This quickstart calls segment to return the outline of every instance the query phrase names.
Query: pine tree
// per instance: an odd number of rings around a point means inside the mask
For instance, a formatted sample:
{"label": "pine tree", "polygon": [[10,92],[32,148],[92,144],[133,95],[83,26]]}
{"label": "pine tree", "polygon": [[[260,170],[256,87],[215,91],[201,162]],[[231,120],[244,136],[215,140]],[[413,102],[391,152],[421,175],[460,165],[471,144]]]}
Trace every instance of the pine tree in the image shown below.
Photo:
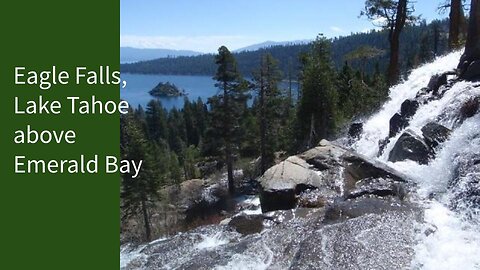
{"label": "pine tree", "polygon": [[384,54],[384,51],[375,47],[364,45],[346,54],[344,58],[348,61],[353,61],[355,60],[360,61],[361,66],[361,76],[362,80],[365,75],[364,73],[366,69],[366,65],[367,61],[373,58],[375,58]]}
{"label": "pine tree", "polygon": [[240,148],[240,153],[242,157],[257,157],[259,153],[258,142],[259,144],[259,130],[256,117],[254,115],[255,108],[249,109],[247,108],[241,120],[241,131],[242,129]]}
{"label": "pine tree", "polygon": [[349,120],[356,114],[356,109],[353,104],[355,97],[354,91],[353,87],[354,73],[351,67],[350,67],[346,61],[341,71],[338,75],[337,83],[338,91],[338,107],[341,111],[344,118]]}
{"label": "pine tree", "polygon": [[429,61],[432,60],[434,55],[433,54],[432,50],[430,48],[431,40],[430,36],[428,32],[424,33],[423,33],[420,39],[420,46],[418,54],[418,56],[420,63],[424,63]]}
{"label": "pine tree", "polygon": [[330,54],[330,42],[324,37],[320,35],[313,44],[312,51],[304,57],[303,61],[302,78],[301,82],[302,88],[302,94],[299,103],[297,118],[297,144],[301,150],[312,147],[321,139],[328,138],[334,134],[336,128],[337,114],[337,92],[334,86],[336,75],[331,63]]}
{"label": "pine tree", "polygon": [[262,56],[260,69],[254,73],[255,88],[258,90],[258,109],[257,116],[259,124],[260,136],[260,142],[261,164],[260,168],[262,175],[274,162],[274,154],[278,147],[279,128],[282,105],[281,93],[277,86],[283,76],[278,68],[278,61],[269,54],[266,55]]}
{"label": "pine tree", "polygon": [[169,111],[167,122],[168,128],[168,142],[170,149],[178,155],[182,155],[181,154],[186,146],[187,136],[185,126],[184,114],[175,108],[174,108]]}
{"label": "pine tree", "polygon": [[200,173],[199,170],[195,165],[200,153],[199,152],[197,148],[193,145],[189,145],[191,146],[185,148],[184,151],[183,155],[184,159],[184,169],[185,179],[192,179],[200,177]]}
{"label": "pine tree", "polygon": [[140,212],[143,218],[143,222],[145,230],[145,240],[150,241],[151,237],[150,210],[155,202],[159,199],[158,189],[161,182],[161,174],[156,166],[153,156],[149,151],[150,148],[148,142],[139,125],[139,121],[132,115],[128,114],[122,118],[121,125],[121,152],[122,158],[136,161],[137,163],[143,161],[142,168],[135,178],[131,173],[122,174],[122,189],[121,194],[123,215],[123,219],[134,217]]}
{"label": "pine tree", "polygon": [[416,17],[412,16],[413,9],[410,0],[365,0],[365,10],[360,13],[366,16],[373,21],[378,21],[378,17],[384,20],[379,26],[383,27],[388,30],[388,39],[390,46],[390,60],[387,75],[388,81],[390,85],[395,84],[399,78],[400,69],[399,64],[400,42],[400,35],[407,22],[415,21]]}
{"label": "pine tree", "polygon": [[221,93],[209,99],[211,107],[212,122],[211,123],[217,138],[221,139],[224,147],[225,162],[227,166],[228,185],[230,194],[234,194],[235,189],[234,185],[233,172],[234,154],[235,148],[238,144],[240,128],[240,119],[243,113],[245,101],[247,100],[246,90],[248,90],[248,84],[242,77],[237,68],[236,60],[228,49],[224,45],[218,49],[218,55],[215,56],[215,62],[217,65],[217,71],[214,79],[218,82],[214,85],[221,90]]}
{"label": "pine tree", "polygon": [[[168,133],[169,129],[167,123],[167,114],[159,100],[151,100],[147,105],[145,115],[149,139],[158,142],[162,139],[168,139]],[[143,113],[143,110],[137,110],[140,117]]]}
{"label": "pine tree", "polygon": [[182,171],[178,157],[175,153],[176,152],[170,152],[169,163],[169,176],[170,184],[172,184],[179,185],[182,181]]}
{"label": "pine tree", "polygon": [[449,9],[449,22],[448,45],[448,49],[452,50],[460,48],[464,41],[467,28],[466,23],[466,19],[464,14],[463,5],[464,0],[447,0],[440,5],[438,9],[442,13]]}

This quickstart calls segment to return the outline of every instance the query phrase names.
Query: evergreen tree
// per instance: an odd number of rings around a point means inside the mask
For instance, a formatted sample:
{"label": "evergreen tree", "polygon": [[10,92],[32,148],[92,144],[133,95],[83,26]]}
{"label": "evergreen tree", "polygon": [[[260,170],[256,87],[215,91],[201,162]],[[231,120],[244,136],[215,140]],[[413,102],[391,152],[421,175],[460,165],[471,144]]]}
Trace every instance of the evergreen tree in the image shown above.
{"label": "evergreen tree", "polygon": [[448,49],[452,50],[460,48],[464,42],[467,29],[466,20],[464,13],[463,6],[463,2],[466,0],[447,0],[440,5],[438,9],[442,13],[449,9],[449,20],[448,43]]}
{"label": "evergreen tree", "polygon": [[400,69],[399,65],[400,43],[400,35],[407,22],[417,19],[412,15],[413,9],[409,0],[365,0],[365,10],[361,12],[361,15],[366,15],[369,19],[377,21],[378,18],[382,18],[384,21],[379,25],[388,30],[388,39],[390,46],[390,60],[387,75],[388,81],[390,85],[395,84],[399,78]]}
{"label": "evergreen tree", "polygon": [[149,147],[148,142],[139,125],[137,119],[132,115],[128,115],[122,117],[121,142],[121,152],[122,158],[136,161],[137,163],[143,161],[142,168],[135,179],[131,173],[122,174],[122,189],[121,193],[122,205],[121,205],[124,214],[123,219],[129,218],[135,216],[140,212],[143,218],[143,222],[145,230],[145,240],[150,241],[151,237],[150,210],[153,205],[159,198],[158,189],[160,184],[161,176],[158,168],[154,162],[153,155],[148,151]]}
{"label": "evergreen tree", "polygon": [[234,154],[235,148],[238,144],[240,128],[240,119],[243,113],[245,101],[247,100],[246,90],[248,90],[248,84],[242,77],[237,68],[236,60],[228,49],[224,45],[218,49],[218,55],[214,58],[217,65],[217,71],[214,79],[218,82],[214,85],[221,90],[221,93],[209,99],[211,106],[212,122],[212,126],[217,134],[215,137],[221,139],[224,147],[225,162],[227,166],[228,185],[230,194],[234,194],[234,185],[233,172]]}
{"label": "evergreen tree", "polygon": [[261,164],[260,168],[262,175],[274,162],[274,154],[278,147],[279,128],[282,105],[281,93],[278,86],[282,76],[280,71],[278,68],[278,62],[269,54],[267,54],[262,57],[259,70],[254,73],[255,88],[258,90],[258,109],[257,116],[259,124],[260,136],[260,142]]}
{"label": "evergreen tree", "polygon": [[178,157],[176,153],[174,152],[170,152],[169,175],[170,184],[172,184],[179,185],[182,181],[182,171]]}
{"label": "evergreen tree", "polygon": [[161,102],[158,100],[151,100],[147,105],[145,114],[141,108],[137,109],[137,114],[139,117],[145,116],[147,126],[148,136],[151,140],[158,142],[162,139],[168,139],[168,133],[169,129],[167,123],[167,113],[162,106]]}
{"label": "evergreen tree", "polygon": [[337,83],[338,91],[338,107],[341,111],[344,117],[349,120],[355,115],[356,109],[353,103],[355,100],[355,95],[353,85],[354,76],[354,72],[346,61],[345,64],[341,71],[338,75]]}
{"label": "evergreen tree", "polygon": [[337,93],[333,83],[336,78],[335,72],[331,64],[330,54],[330,43],[327,39],[320,35],[315,41],[311,52],[305,56],[301,82],[302,88],[302,94],[299,103],[297,118],[297,141],[298,149],[302,150],[314,146],[321,138],[328,138],[334,134],[336,128],[337,108],[336,110],[337,100]]}
{"label": "evergreen tree", "polygon": [[200,153],[197,148],[193,145],[189,145],[191,146],[185,148],[183,153],[184,159],[184,170],[185,178],[186,180],[200,177],[200,173],[198,169],[195,164],[196,164],[197,160],[199,157]]}
{"label": "evergreen tree", "polygon": [[427,62],[433,59],[434,55],[433,56],[433,52],[430,48],[430,44],[433,42],[431,42],[430,33],[427,32],[423,34],[420,39],[420,48],[418,53],[418,57],[420,62],[423,63]]}
{"label": "evergreen tree", "polygon": [[345,55],[345,60],[350,61],[356,60],[360,61],[361,66],[361,75],[363,81],[364,73],[366,68],[367,60],[380,56],[384,54],[384,51],[375,47],[370,46],[366,45],[363,45]]}
{"label": "evergreen tree", "polygon": [[186,144],[187,139],[186,136],[186,131],[184,117],[183,112],[178,111],[175,107],[169,112],[167,121],[168,129],[168,142],[170,149],[176,153],[177,155],[181,155]]}

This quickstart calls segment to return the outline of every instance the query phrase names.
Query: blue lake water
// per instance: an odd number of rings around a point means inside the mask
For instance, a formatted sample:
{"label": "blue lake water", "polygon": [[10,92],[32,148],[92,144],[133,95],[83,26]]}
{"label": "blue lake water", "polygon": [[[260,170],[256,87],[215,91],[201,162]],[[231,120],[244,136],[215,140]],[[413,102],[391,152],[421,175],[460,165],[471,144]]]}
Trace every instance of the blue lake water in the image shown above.
{"label": "blue lake water", "polygon": [[[136,108],[140,104],[143,108],[153,97],[148,93],[160,82],[169,82],[174,84],[181,89],[185,90],[188,98],[192,101],[196,101],[200,97],[205,103],[211,97],[219,93],[219,89],[214,86],[215,82],[210,76],[197,76],[175,75],[156,75],[121,73],[121,79],[127,81],[127,85],[124,89],[120,89],[120,97],[128,102],[132,108]],[[181,109],[184,103],[184,97],[174,97],[172,98],[160,98],[162,105],[168,110],[174,107]],[[288,83],[282,82],[279,86],[284,89],[288,89]],[[295,82],[292,86],[294,95],[296,95],[297,89],[297,85]]]}
{"label": "blue lake water", "polygon": [[[218,93],[218,89],[214,87],[215,80],[208,76],[187,76],[165,75],[156,75],[134,74],[125,73],[121,74],[122,80],[127,80],[127,85],[124,89],[120,89],[120,94],[121,98],[129,102],[130,106],[135,108],[139,105],[144,107],[153,97],[148,93],[160,82],[169,82],[174,84],[181,89],[184,89],[187,94],[187,97],[191,100],[196,100],[199,96],[205,103],[209,97],[210,97]],[[175,97],[171,98],[160,98],[162,104],[165,108],[170,109],[174,107],[178,108],[182,108],[184,103],[184,97]]]}

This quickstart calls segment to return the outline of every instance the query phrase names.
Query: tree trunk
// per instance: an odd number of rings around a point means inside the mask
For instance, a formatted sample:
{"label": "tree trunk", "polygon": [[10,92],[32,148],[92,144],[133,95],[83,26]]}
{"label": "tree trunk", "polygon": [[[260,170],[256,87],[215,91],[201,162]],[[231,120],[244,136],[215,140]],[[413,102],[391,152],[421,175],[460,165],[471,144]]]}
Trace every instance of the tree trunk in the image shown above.
{"label": "tree trunk", "polygon": [[315,141],[317,136],[316,137],[315,124],[315,119],[313,113],[311,116],[310,130],[308,139],[307,144],[307,149],[309,149],[313,146],[314,142]]}
{"label": "tree trunk", "polygon": [[226,151],[225,149],[226,155],[227,171],[228,183],[228,187],[230,195],[234,195],[235,191],[234,181],[233,174],[233,161],[232,157],[231,144],[229,140],[226,140]]}
{"label": "tree trunk", "polygon": [[227,87],[227,83],[225,81],[223,86],[224,94],[224,126],[226,134],[225,139],[225,153],[227,169],[228,189],[230,194],[232,195],[235,193],[235,189],[233,175],[233,164],[231,144],[230,138],[232,135],[230,124],[232,120],[230,116],[229,109],[229,100]]}
{"label": "tree trunk", "polygon": [[399,36],[397,33],[393,33],[392,39],[390,41],[390,57],[388,69],[387,77],[389,84],[389,85],[393,85],[397,83],[398,82],[399,74]]}
{"label": "tree trunk", "polygon": [[472,62],[480,59],[480,0],[471,0],[470,15],[468,29],[467,38],[465,47],[465,51],[460,60],[458,68],[460,69],[460,76],[462,76]]}
{"label": "tree trunk", "polygon": [[266,170],[267,168],[267,164],[266,141],[266,126],[265,103],[265,93],[264,74],[263,67],[261,67],[260,82],[259,104],[260,108],[260,130],[261,164],[261,171],[262,175]]}
{"label": "tree trunk", "polygon": [[399,0],[397,7],[396,15],[394,24],[390,31],[389,35],[390,49],[390,60],[387,74],[387,78],[390,85],[393,85],[397,83],[399,78],[399,52],[400,34],[405,24],[407,15],[407,4],[408,0]]}
{"label": "tree trunk", "polygon": [[449,18],[449,36],[448,45],[450,50],[453,50],[459,47],[460,45],[462,34],[464,33],[465,21],[462,4],[462,0],[451,0]]}
{"label": "tree trunk", "polygon": [[145,199],[141,201],[142,212],[144,221],[145,233],[146,240],[149,242],[151,241],[151,230],[149,218],[146,204],[146,200]]}
{"label": "tree trunk", "polygon": [[480,59],[480,0],[471,0],[470,17],[468,29],[468,33],[467,38],[465,50],[466,60],[469,61]]}

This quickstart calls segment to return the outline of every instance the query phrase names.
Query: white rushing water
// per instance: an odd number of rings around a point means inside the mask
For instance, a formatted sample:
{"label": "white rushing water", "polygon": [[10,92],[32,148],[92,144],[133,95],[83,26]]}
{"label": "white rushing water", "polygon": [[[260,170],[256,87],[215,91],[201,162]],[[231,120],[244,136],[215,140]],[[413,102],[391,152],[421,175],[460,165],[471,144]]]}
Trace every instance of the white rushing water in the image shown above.
{"label": "white rushing water", "polygon": [[[461,193],[466,191],[474,185],[479,189],[480,172],[471,171],[460,177],[457,185],[453,187],[449,186],[456,174],[459,166],[467,166],[473,157],[478,157],[480,150],[480,118],[479,114],[462,122],[458,121],[459,110],[466,101],[473,96],[480,96],[480,87],[478,83],[464,82],[455,82],[442,98],[420,105],[416,113],[411,119],[407,128],[420,135],[420,129],[426,124],[433,121],[443,125],[453,130],[449,140],[445,142],[437,152],[436,157],[425,166],[412,161],[405,161],[393,163],[389,162],[391,166],[411,177],[418,183],[417,191],[420,202],[425,208],[425,224],[420,224],[421,229],[418,235],[418,243],[415,249],[415,258],[412,264],[412,269],[480,269],[480,226],[478,222],[480,215],[471,208],[469,202],[463,200]],[[388,136],[390,118],[400,110],[401,103],[406,99],[413,98],[421,88],[426,87],[431,76],[452,70],[456,67],[462,52],[455,52],[440,58],[413,71],[406,81],[391,88],[390,99],[379,111],[364,123],[364,129],[359,140],[352,146],[356,151],[372,158],[376,158],[379,149],[378,142]],[[399,132],[387,145],[384,152],[378,159],[387,163],[388,155],[402,132]],[[456,210],[451,210],[453,205],[457,205]],[[434,233],[424,233],[428,229]]]}
{"label": "white rushing water", "polygon": [[400,108],[402,102],[407,99],[415,97],[419,90],[427,86],[430,79],[433,75],[453,70],[456,66],[461,55],[461,52],[456,52],[443,57],[442,57],[431,63],[426,64],[419,68],[413,70],[408,79],[404,82],[393,87],[390,91],[389,100],[382,107],[379,112],[372,116],[364,123],[363,132],[359,140],[355,143],[354,147],[358,152],[370,157],[376,156],[378,152],[378,141],[385,138],[388,134],[389,120]]}

